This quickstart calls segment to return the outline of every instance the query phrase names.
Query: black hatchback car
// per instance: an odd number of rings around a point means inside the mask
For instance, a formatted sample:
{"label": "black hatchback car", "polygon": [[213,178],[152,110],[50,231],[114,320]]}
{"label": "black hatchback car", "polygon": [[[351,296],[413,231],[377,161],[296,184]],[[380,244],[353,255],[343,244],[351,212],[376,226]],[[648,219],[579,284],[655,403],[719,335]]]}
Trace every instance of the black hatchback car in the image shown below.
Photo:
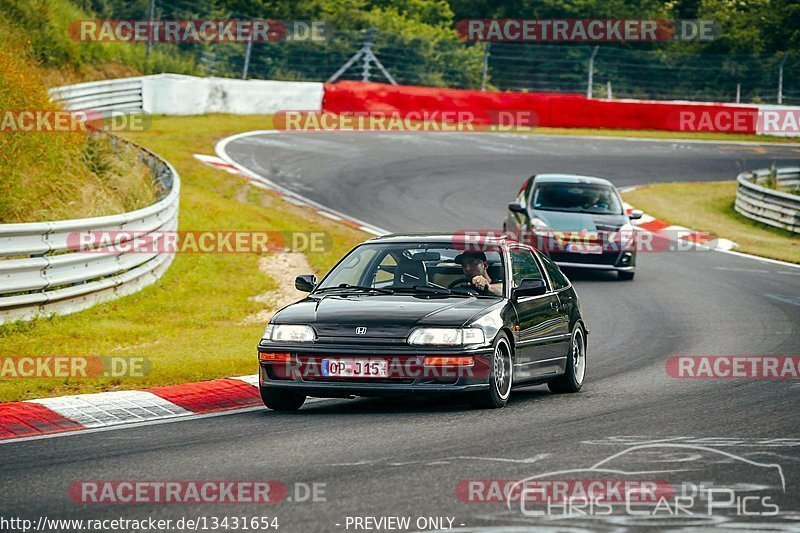
{"label": "black hatchback car", "polygon": [[318,284],[314,275],[298,276],[294,285],[309,296],[278,311],[268,325],[258,346],[260,391],[265,406],[277,410],[298,410],[308,396],[337,397],[466,393],[477,406],[493,408],[505,406],[514,387],[547,383],[552,392],[578,392],[583,384],[586,368],[587,329],[582,318],[579,299],[569,280],[552,261],[530,247],[502,238],[469,239],[455,235],[407,234],[374,238],[352,249]]}
{"label": "black hatchback car", "polygon": [[[507,206],[509,210],[502,228],[516,236],[517,240],[532,244],[547,255],[562,267],[594,269],[616,271],[620,280],[632,280],[635,274],[636,260],[636,233],[630,221],[643,217],[638,209],[626,214],[620,195],[611,182],[601,178],[568,174],[541,174],[533,176],[524,182],[515,200]],[[521,231],[526,236],[516,235]]]}

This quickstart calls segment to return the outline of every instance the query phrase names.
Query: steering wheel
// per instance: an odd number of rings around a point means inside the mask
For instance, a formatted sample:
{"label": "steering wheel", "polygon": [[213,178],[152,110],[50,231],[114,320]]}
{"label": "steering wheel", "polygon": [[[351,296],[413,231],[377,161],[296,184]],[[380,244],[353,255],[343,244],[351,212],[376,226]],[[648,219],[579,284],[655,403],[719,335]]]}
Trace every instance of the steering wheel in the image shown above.
{"label": "steering wheel", "polygon": [[478,295],[481,293],[471,285],[471,278],[463,277],[458,279],[457,279],[452,282],[448,285],[448,289],[460,288],[462,287],[467,289],[472,293]]}

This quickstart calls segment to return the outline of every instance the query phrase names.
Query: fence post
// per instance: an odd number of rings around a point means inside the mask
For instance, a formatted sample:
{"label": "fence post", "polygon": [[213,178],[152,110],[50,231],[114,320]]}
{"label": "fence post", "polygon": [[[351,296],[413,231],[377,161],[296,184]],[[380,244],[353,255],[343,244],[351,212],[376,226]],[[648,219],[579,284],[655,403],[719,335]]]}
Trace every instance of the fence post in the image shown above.
{"label": "fence post", "polygon": [[741,95],[741,84],[739,83],[737,83],[736,90],[736,103],[738,104],[740,103]]}
{"label": "fence post", "polygon": [[612,86],[612,85],[611,81],[607,81],[607,99],[609,100],[613,99]]}
{"label": "fence post", "polygon": [[484,58],[483,63],[482,74],[481,91],[485,91],[487,82],[490,51],[491,42],[487,41],[484,48]]}
{"label": "fence post", "polygon": [[363,60],[362,75],[362,81],[369,81],[370,77],[370,67],[371,63],[375,64],[387,80],[393,85],[397,85],[397,82],[372,51],[373,37],[375,32],[375,28],[371,28],[368,32],[366,40],[364,44],[342,67],[328,79],[326,83],[333,83],[352,66],[359,60]]}
{"label": "fence post", "polygon": [[783,79],[784,65],[788,57],[788,53],[785,53],[782,58],[779,64],[779,71],[778,88],[777,103],[782,105],[783,95]]}
{"label": "fence post", "polygon": [[151,51],[153,36],[153,21],[155,14],[155,0],[150,0],[149,15],[150,26],[149,29],[149,36],[148,40],[146,44],[146,56],[149,56]]}
{"label": "fence post", "polygon": [[599,46],[595,46],[592,52],[589,63],[588,79],[587,94],[587,98],[592,98],[593,75],[594,67],[594,60],[599,50]]}
{"label": "fence post", "polygon": [[252,49],[252,45],[253,43],[252,38],[252,34],[247,42],[243,70],[242,79],[246,81],[248,73]]}
{"label": "fence post", "polygon": [[371,50],[374,38],[375,28],[370,28],[367,33],[366,40],[364,44],[364,48],[365,52],[363,56],[362,77],[362,82],[370,82],[370,67],[371,57],[373,54]]}

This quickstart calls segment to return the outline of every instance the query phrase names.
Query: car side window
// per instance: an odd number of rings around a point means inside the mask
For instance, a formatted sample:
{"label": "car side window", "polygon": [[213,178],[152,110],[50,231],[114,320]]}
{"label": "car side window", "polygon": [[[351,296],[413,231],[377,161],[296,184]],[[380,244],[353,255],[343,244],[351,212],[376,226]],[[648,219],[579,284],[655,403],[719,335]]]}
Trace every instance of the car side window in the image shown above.
{"label": "car side window", "polygon": [[540,255],[541,260],[552,282],[554,290],[558,290],[569,286],[570,282],[568,279],[553,261],[546,256]]}
{"label": "car side window", "polygon": [[523,279],[529,279],[544,280],[541,272],[532,253],[527,250],[519,249],[517,250],[512,250],[510,254],[511,255],[512,277],[515,286],[519,286]]}

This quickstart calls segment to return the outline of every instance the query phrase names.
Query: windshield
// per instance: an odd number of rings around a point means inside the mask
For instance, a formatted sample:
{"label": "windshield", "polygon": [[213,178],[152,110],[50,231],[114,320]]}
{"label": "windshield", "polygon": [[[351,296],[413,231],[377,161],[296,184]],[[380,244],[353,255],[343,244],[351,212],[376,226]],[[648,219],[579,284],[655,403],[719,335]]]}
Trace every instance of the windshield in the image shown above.
{"label": "windshield", "polygon": [[[352,290],[376,289],[394,292],[426,292],[430,294],[464,294],[493,297],[500,297],[505,291],[505,274],[500,250],[482,246],[483,252],[468,252],[464,255],[463,244],[459,246],[439,243],[376,243],[361,245],[352,251],[324,278],[314,292],[337,289]],[[469,283],[477,274],[485,277],[494,290],[474,291]]]}
{"label": "windshield", "polygon": [[578,183],[544,183],[536,186],[533,201],[533,209],[590,213],[595,214],[612,214],[617,215],[622,214],[622,209],[617,195],[613,188],[605,185]]}

